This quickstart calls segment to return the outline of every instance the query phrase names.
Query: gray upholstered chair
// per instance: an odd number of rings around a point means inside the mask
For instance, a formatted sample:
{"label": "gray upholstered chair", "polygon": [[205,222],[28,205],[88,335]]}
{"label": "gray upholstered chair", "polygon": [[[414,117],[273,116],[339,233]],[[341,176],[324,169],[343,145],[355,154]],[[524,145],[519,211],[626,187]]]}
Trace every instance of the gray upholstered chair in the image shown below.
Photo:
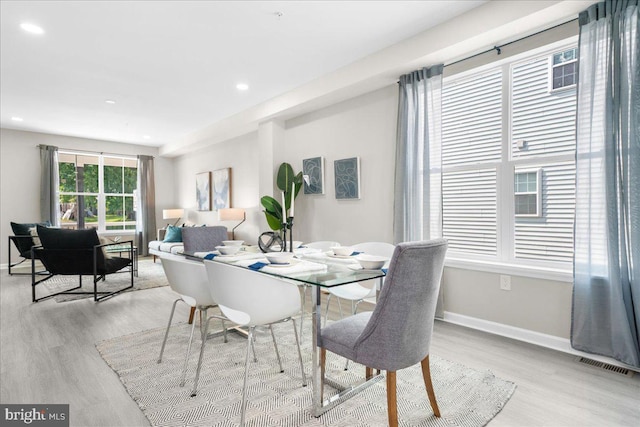
{"label": "gray upholstered chair", "polygon": [[321,354],[321,374],[324,383],[326,355],[327,350],[366,366],[366,378],[372,377],[372,369],[387,370],[387,398],[389,426],[398,426],[396,394],[396,371],[420,363],[427,392],[435,417],[441,417],[431,381],[429,366],[429,349],[433,327],[436,304],[447,246],[446,239],[437,239],[432,241],[401,243],[395,249],[386,278],[374,311],[361,313],[338,321],[322,329],[320,338]]}

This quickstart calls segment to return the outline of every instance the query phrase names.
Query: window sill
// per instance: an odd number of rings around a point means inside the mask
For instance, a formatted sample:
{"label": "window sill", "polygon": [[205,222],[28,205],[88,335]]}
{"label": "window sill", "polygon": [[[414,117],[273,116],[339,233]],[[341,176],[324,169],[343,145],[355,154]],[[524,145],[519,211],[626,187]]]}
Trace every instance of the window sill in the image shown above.
{"label": "window sill", "polygon": [[461,269],[488,272],[498,274],[506,274],[516,276],[526,277],[573,283],[573,272],[570,270],[529,266],[491,261],[484,261],[464,259],[449,257],[445,261],[445,267],[457,268]]}
{"label": "window sill", "polygon": [[131,236],[135,235],[135,230],[109,230],[105,231],[98,231],[98,235],[103,236],[113,236],[117,235],[124,236]]}

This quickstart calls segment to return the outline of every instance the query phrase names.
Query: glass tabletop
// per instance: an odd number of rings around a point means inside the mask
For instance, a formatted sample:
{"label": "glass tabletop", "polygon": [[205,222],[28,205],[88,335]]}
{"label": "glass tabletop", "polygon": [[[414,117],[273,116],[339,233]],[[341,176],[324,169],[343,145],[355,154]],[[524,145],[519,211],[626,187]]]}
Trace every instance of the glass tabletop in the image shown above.
{"label": "glass tabletop", "polygon": [[[326,270],[321,271],[291,272],[286,269],[269,269],[267,272],[263,269],[254,269],[255,271],[312,285],[323,287],[333,287],[368,280],[381,278],[385,276],[385,271],[381,270],[373,270],[355,269],[356,264],[349,265],[341,264],[335,264],[314,258],[307,261],[326,265]],[[182,254],[188,258],[202,261],[204,259],[192,253],[185,252]],[[237,262],[224,262],[239,268],[251,268],[242,265],[238,265]],[[223,262],[218,257],[214,257],[213,261]]]}

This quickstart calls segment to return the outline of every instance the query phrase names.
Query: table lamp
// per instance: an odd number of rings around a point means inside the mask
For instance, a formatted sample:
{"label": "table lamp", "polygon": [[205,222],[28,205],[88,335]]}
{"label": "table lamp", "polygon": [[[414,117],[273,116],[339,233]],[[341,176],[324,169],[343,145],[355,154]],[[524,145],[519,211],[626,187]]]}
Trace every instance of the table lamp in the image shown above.
{"label": "table lamp", "polygon": [[246,220],[246,213],[244,209],[240,208],[222,208],[224,209],[219,209],[218,214],[218,219],[221,221],[240,221],[232,230],[232,239],[236,240],[235,239],[235,229],[240,225]]}
{"label": "table lamp", "polygon": [[184,209],[164,209],[163,212],[163,219],[172,219],[177,218],[174,224],[172,225],[176,226],[179,221],[184,214]]}

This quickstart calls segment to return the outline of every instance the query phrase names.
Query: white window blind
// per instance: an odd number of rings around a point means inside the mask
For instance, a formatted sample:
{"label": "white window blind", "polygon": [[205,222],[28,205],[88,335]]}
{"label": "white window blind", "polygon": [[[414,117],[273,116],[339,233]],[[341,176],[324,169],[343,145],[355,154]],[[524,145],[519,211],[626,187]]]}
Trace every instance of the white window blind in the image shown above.
{"label": "white window blind", "polygon": [[501,156],[502,124],[502,71],[498,69],[479,76],[445,84],[443,88],[442,119],[442,161],[443,167],[491,161],[500,161]]}
{"label": "white window blind", "polygon": [[443,173],[443,237],[448,239],[450,250],[487,255],[497,255],[497,207],[496,168],[489,169],[471,170]]}
{"label": "white window blind", "polygon": [[567,161],[558,164],[540,165],[542,172],[542,218],[533,218],[517,217],[515,221],[515,258],[560,262],[571,262],[573,255],[573,225],[575,205],[575,162]]}
{"label": "white window blind", "polygon": [[[548,79],[549,57],[545,56],[528,62],[514,65],[512,69],[512,93],[511,150],[513,159],[544,155],[573,154],[575,149],[576,88],[550,93],[548,89]],[[523,149],[518,148],[518,141],[526,141]]]}

